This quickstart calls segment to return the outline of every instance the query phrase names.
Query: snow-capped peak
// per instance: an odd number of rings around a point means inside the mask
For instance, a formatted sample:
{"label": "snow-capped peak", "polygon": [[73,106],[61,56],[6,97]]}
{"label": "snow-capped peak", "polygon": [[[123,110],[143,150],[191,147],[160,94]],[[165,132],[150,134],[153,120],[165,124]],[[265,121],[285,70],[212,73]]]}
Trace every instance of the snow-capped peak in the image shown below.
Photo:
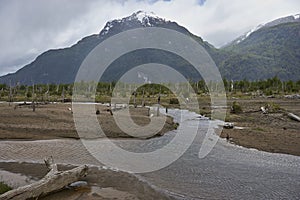
{"label": "snow-capped peak", "polygon": [[141,11],[139,11],[133,14],[129,17],[132,20],[137,20],[144,26],[153,26],[153,24],[151,24],[151,20],[149,19],[155,19],[157,21],[165,21],[165,19],[163,19],[156,15],[155,13],[151,12]]}
{"label": "snow-capped peak", "polygon": [[136,14],[137,19],[142,23],[143,23],[144,19],[148,19],[150,17],[159,19],[159,18],[156,14],[152,12],[138,11]]}
{"label": "snow-capped peak", "polygon": [[113,25],[112,21],[111,21],[107,22],[107,23],[103,29],[100,33],[100,35],[104,35],[108,33],[109,31],[113,26]]}
{"label": "snow-capped peak", "polygon": [[107,23],[104,28],[100,33],[100,35],[106,35],[112,28],[118,24],[123,23],[127,23],[136,22],[145,27],[150,27],[156,25],[154,24],[162,23],[166,22],[166,20],[159,17],[155,14],[152,12],[138,11],[127,17],[120,19],[112,20],[108,22]]}
{"label": "snow-capped peak", "polygon": [[[267,27],[272,27],[280,24],[292,22],[299,22],[300,20],[300,14],[295,14],[290,16],[279,18],[270,22],[262,24],[259,25],[247,32],[241,36],[237,38],[237,39],[230,43],[228,44],[238,44],[247,38],[254,32],[262,28]],[[227,45],[226,45],[224,46],[229,46]]]}

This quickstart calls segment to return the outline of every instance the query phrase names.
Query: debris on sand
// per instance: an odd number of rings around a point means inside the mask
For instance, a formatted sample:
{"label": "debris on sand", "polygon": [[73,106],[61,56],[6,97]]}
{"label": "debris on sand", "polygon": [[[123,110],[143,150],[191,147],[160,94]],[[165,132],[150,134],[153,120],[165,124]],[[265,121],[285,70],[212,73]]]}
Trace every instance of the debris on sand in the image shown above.
{"label": "debris on sand", "polygon": [[290,119],[300,122],[300,117],[292,113],[289,113],[287,114]]}
{"label": "debris on sand", "polygon": [[233,129],[234,127],[234,123],[226,122],[223,126],[224,128],[229,129]]}

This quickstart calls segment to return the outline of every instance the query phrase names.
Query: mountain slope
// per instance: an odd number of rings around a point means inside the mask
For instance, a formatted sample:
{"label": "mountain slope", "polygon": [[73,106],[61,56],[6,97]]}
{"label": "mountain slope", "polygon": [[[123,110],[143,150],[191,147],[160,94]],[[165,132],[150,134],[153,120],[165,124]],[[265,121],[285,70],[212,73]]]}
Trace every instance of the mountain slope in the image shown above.
{"label": "mountain slope", "polygon": [[242,41],[246,39],[248,37],[254,32],[262,28],[272,27],[275,26],[286,23],[299,22],[300,22],[300,14],[296,14],[296,15],[289,16],[277,19],[272,21],[265,24],[260,24],[236,39],[229,43],[224,46],[225,47],[232,46],[238,44]]}
{"label": "mountain slope", "polygon": [[[101,31],[97,34],[86,37],[81,40],[76,44],[68,48],[54,50],[50,50],[40,55],[31,63],[25,66],[15,73],[0,77],[0,83],[25,84],[30,85],[34,83],[72,83],[82,62],[92,49],[107,38],[126,30],[142,27],[161,27],[175,30],[188,35],[195,39],[198,43],[204,47],[214,60],[224,78],[235,80],[239,80],[243,79],[254,80],[270,78],[276,75],[283,80],[298,80],[300,76],[300,23],[299,15],[285,17],[257,27],[221,49],[217,49],[197,36],[192,34],[185,28],[179,25],[175,22],[168,21],[157,16],[152,13],[147,13],[140,11],[121,19],[109,21]],[[132,52],[121,57],[114,62],[105,73],[100,81],[110,81],[117,80],[124,73],[133,67],[139,65],[154,62],[172,66],[189,79],[196,80],[201,78],[200,74],[183,59],[171,53],[163,51],[147,49]]]}
{"label": "mountain slope", "polygon": [[221,67],[224,71],[224,75],[234,79],[239,79],[241,73],[245,79],[264,79],[276,76],[285,80],[298,80],[300,76],[300,22],[296,21],[294,22],[282,23],[264,26],[253,32],[245,39],[237,43],[234,43],[222,49],[233,54],[222,62]]}
{"label": "mountain slope", "polygon": [[[10,83],[14,84],[18,83],[22,84],[45,83],[72,83],[82,62],[89,52],[101,42],[114,35],[123,31],[141,27],[161,27],[175,30],[188,35],[192,35],[187,29],[179,25],[175,22],[168,21],[158,17],[151,13],[147,13],[140,11],[122,19],[110,21],[104,27],[99,34],[92,35],[82,39],[76,44],[68,48],[47,51],[39,56],[31,63],[19,70],[15,73],[0,77],[0,83]],[[183,74],[190,78],[199,79],[199,74],[197,74],[195,70],[180,58],[177,57],[166,52],[155,52],[156,58],[152,57],[146,49],[144,52],[134,52],[125,59],[127,67],[119,61],[114,62],[112,69],[107,71],[111,73],[106,73],[105,78],[101,81],[108,81],[117,80],[121,73],[129,69],[130,65],[135,65],[156,60],[168,65],[175,66],[175,68],[181,69]],[[193,36],[198,42],[210,51],[214,51],[210,45],[197,36]],[[137,62],[142,59],[144,60],[141,62]]]}

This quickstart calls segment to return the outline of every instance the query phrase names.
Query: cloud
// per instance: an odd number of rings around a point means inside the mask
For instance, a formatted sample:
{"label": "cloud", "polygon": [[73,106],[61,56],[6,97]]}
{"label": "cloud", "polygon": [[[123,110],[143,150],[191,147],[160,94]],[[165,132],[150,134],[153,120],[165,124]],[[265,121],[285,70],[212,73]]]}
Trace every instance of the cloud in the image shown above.
{"label": "cloud", "polygon": [[12,72],[18,68],[32,61],[39,54],[49,49],[60,48],[67,47],[75,43],[83,37],[100,32],[108,20],[125,17],[139,10],[152,11],[162,17],[175,21],[189,29],[193,33],[200,36],[205,40],[218,47],[234,39],[258,24],[267,22],[280,17],[297,13],[300,6],[300,1],[296,0],[250,0],[246,1],[236,0],[112,0],[108,1],[102,0],[92,0],[88,1],[82,0],[55,0],[47,1],[29,0],[25,1],[13,0],[8,1],[0,1],[0,26],[1,30],[0,35],[0,75],[8,72]]}

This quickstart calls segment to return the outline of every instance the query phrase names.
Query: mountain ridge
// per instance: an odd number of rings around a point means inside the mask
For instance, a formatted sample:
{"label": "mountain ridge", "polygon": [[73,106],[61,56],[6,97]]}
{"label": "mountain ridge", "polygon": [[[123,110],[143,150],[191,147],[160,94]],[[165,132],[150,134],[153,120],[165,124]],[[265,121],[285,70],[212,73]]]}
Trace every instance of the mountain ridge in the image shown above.
{"label": "mountain ridge", "polygon": [[[245,78],[256,77],[256,80],[270,78],[276,76],[284,80],[299,80],[300,74],[300,21],[294,22],[282,23],[275,25],[261,28],[251,34],[244,40],[236,44],[233,44],[222,49],[222,50],[240,55],[241,56],[240,60],[237,60],[221,66],[227,68],[227,72],[234,72],[238,67],[237,65],[241,64],[241,58],[246,58],[242,61],[247,62],[259,61],[256,65],[252,64],[248,64],[244,71],[239,73],[245,74]],[[252,70],[252,73],[247,72],[247,70]],[[249,57],[253,57],[255,59],[249,59]],[[231,77],[235,79],[238,77]]]}
{"label": "mountain ridge", "polygon": [[271,27],[285,23],[294,22],[300,22],[300,14],[294,14],[296,15],[292,15],[284,17],[279,18],[269,22],[260,24],[257,26],[256,26],[242,35],[230,42],[221,47],[222,48],[224,48],[228,46],[240,43],[242,41],[248,37],[254,32],[262,28],[267,27]]}
{"label": "mountain ridge", "polygon": [[[127,17],[108,21],[100,32],[83,38],[73,45],[67,48],[53,49],[47,51],[41,54],[32,62],[26,65],[17,72],[0,77],[0,83],[17,83],[30,85],[36,83],[70,83],[74,82],[77,71],[80,67],[81,63],[91,50],[107,38],[126,30],[142,27],[161,27],[175,30],[190,36],[206,49],[215,62],[224,78],[236,80],[246,79],[253,80],[259,78],[263,79],[272,77],[279,74],[279,78],[295,80],[300,76],[298,57],[300,53],[299,49],[300,45],[295,39],[300,36],[294,35],[292,44],[288,42],[292,39],[288,37],[283,44],[276,45],[278,38],[273,39],[271,44],[275,43],[275,54],[270,51],[271,57],[258,52],[266,51],[262,46],[256,45],[257,41],[270,45],[266,37],[264,42],[258,38],[265,38],[264,34],[270,34],[275,37],[283,33],[281,29],[287,30],[289,34],[294,34],[300,27],[299,18],[289,16],[283,19],[279,19],[266,24],[256,30],[251,32],[247,37],[237,44],[232,44],[222,48],[218,49],[201,38],[191,33],[184,27],[172,21],[161,18],[152,13],[147,13],[142,11],[138,11]],[[168,60],[165,64],[177,67],[183,73],[190,78],[194,80],[200,79],[202,77],[194,73],[195,71],[183,61],[178,58],[173,57],[172,61],[172,55],[164,53],[154,53],[161,61]],[[129,55],[124,61],[129,62],[128,69],[131,62],[136,64],[140,62],[131,61],[131,59],[139,59],[144,58],[150,62],[155,58],[147,56],[145,52],[136,52],[136,54]],[[273,59],[277,56],[283,55],[287,57],[288,62],[282,64],[279,59]],[[290,45],[289,48],[294,48],[296,53],[282,50],[285,44],[285,42]],[[112,74],[126,70],[119,67],[120,63],[116,62],[115,71],[111,71]],[[112,81],[117,78],[110,74],[106,74],[108,78],[104,81]],[[284,25],[291,23],[292,18],[297,21],[295,27],[291,25]],[[285,67],[286,69],[281,74],[277,72]],[[286,66],[276,66],[278,61],[278,65],[287,64]],[[162,55],[167,56],[164,60]],[[289,22],[282,22],[285,20]],[[295,65],[295,67],[290,66]]]}

